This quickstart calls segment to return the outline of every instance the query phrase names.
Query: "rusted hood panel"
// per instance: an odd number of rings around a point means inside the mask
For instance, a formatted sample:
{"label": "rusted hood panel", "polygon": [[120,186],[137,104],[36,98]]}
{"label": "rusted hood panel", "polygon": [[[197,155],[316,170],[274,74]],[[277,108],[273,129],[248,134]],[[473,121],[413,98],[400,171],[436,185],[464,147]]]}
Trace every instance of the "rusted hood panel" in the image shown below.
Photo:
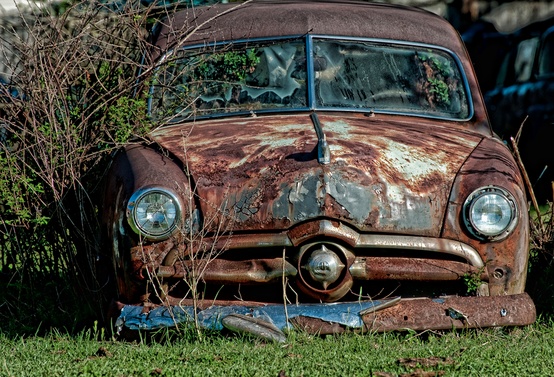
{"label": "rusted hood panel", "polygon": [[222,207],[234,214],[233,230],[286,229],[298,223],[317,217],[330,217],[348,222],[360,230],[438,236],[440,231],[452,182],[463,163],[482,138],[478,133],[473,133],[455,124],[418,120],[411,123],[409,118],[322,113],[318,117],[330,148],[331,164],[319,164],[317,157],[318,139],[309,114],[250,117],[203,121],[172,126],[159,129],[152,133],[153,139],[181,159],[188,168],[196,186],[205,220],[219,219]]}

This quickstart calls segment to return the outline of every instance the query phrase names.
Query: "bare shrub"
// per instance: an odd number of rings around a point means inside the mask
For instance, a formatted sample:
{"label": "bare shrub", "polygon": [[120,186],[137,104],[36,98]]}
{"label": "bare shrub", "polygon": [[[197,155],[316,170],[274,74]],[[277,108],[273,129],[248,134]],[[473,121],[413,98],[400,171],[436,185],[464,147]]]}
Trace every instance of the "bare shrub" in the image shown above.
{"label": "bare shrub", "polygon": [[[139,63],[148,45],[148,32],[155,9],[128,8],[113,11],[92,0],[77,3],[66,9],[46,8],[33,8],[2,16],[7,21],[0,24],[0,55],[10,60],[3,60],[0,74],[5,84],[0,86],[0,278],[8,289],[2,290],[0,315],[30,323],[28,316],[42,322],[52,310],[52,318],[60,318],[59,313],[65,309],[64,297],[72,294],[74,287],[82,287],[89,293],[97,290],[94,280],[95,260],[100,238],[96,204],[100,189],[99,183],[106,167],[111,152],[122,145],[141,138],[147,130],[146,101],[136,83],[137,72],[147,69]],[[34,288],[50,283],[53,297],[44,297],[44,292]]]}
{"label": "bare shrub", "polygon": [[[102,242],[102,231],[99,219],[102,190],[101,182],[109,166],[113,152],[130,143],[148,142],[147,132],[167,120],[153,121],[148,116],[145,80],[156,68],[150,58],[149,32],[155,22],[175,11],[172,7],[143,7],[130,2],[123,8],[111,9],[96,0],[84,0],[67,7],[29,8],[3,18],[10,21],[0,24],[0,57],[4,57],[0,66],[0,149],[0,281],[8,288],[0,291],[0,318],[32,332],[39,322],[54,325],[75,325],[76,318],[92,315],[97,319],[103,288],[96,262],[100,255],[109,254]],[[205,241],[203,233],[184,227],[179,237],[189,245],[187,254],[176,257],[187,268],[183,279],[196,308],[201,297],[198,288],[206,267],[221,251]],[[160,302],[165,302],[170,288],[153,273],[148,279]],[[217,233],[229,237],[233,217],[226,213]],[[188,34],[195,32],[195,28],[179,31],[178,39],[186,40]],[[197,200],[190,192],[189,201]],[[147,265],[149,256],[145,255],[144,260]],[[90,297],[88,301],[75,298]]]}

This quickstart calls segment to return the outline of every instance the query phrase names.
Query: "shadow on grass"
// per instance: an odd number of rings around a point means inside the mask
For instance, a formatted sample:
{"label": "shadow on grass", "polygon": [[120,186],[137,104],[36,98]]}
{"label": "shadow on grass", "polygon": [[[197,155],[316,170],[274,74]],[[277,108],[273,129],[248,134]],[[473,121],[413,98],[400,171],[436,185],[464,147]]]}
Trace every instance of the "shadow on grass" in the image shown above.
{"label": "shadow on grass", "polygon": [[75,287],[75,281],[67,276],[34,273],[32,274],[19,271],[3,271],[0,275],[0,332],[9,337],[37,335],[43,335],[55,330],[65,333],[75,334],[92,325],[99,314],[99,311],[95,304],[93,295]]}
{"label": "shadow on grass", "polygon": [[552,265],[552,260],[543,255],[539,256],[531,257],[526,289],[534,302],[537,310],[537,316],[544,318],[554,318],[554,268]]}

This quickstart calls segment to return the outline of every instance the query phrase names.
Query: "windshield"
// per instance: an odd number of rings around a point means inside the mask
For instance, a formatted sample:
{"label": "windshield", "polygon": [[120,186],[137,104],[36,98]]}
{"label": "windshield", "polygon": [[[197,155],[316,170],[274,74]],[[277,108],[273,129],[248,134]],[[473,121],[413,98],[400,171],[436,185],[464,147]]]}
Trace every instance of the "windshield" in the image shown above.
{"label": "windshield", "polygon": [[[180,49],[165,58],[158,71],[151,90],[150,111],[155,120],[168,121],[224,114],[303,109],[332,109],[410,114],[451,119],[466,119],[470,112],[463,77],[455,60],[447,52],[425,46],[413,46],[366,41],[353,41],[318,38],[304,38],[294,40],[225,45],[199,49]],[[307,51],[314,51],[308,58]],[[306,41],[311,44],[306,48]]]}

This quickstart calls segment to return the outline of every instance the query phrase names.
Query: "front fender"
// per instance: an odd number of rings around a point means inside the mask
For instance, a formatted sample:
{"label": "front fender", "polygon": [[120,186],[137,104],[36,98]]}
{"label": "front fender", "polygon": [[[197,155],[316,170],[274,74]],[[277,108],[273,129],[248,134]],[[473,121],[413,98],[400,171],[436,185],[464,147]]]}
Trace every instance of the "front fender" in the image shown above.
{"label": "front fender", "polygon": [[102,209],[102,220],[105,237],[104,244],[106,259],[105,263],[113,263],[112,267],[116,277],[118,288],[118,295],[121,299],[132,302],[136,301],[144,283],[142,273],[142,264],[135,267],[131,261],[130,252],[131,248],[147,241],[141,238],[132,230],[127,222],[126,210],[129,199],[135,191],[148,186],[157,186],[172,190],[181,202],[182,214],[189,214],[195,206],[190,181],[184,169],[168,157],[147,146],[136,145],[124,148],[116,154],[113,161],[106,180],[104,198]]}
{"label": "front fender", "polygon": [[[528,209],[523,180],[518,167],[508,148],[499,139],[483,139],[470,156],[456,177],[450,197],[442,236],[446,238],[455,239],[470,245],[478,251],[484,261],[490,277],[489,287],[490,295],[518,294],[524,292],[529,252],[529,224]],[[462,219],[462,212],[465,199],[475,190],[481,187],[490,185],[502,187],[510,192],[515,199],[518,211],[517,225],[509,236],[499,241],[489,242],[476,239],[465,226]]]}

